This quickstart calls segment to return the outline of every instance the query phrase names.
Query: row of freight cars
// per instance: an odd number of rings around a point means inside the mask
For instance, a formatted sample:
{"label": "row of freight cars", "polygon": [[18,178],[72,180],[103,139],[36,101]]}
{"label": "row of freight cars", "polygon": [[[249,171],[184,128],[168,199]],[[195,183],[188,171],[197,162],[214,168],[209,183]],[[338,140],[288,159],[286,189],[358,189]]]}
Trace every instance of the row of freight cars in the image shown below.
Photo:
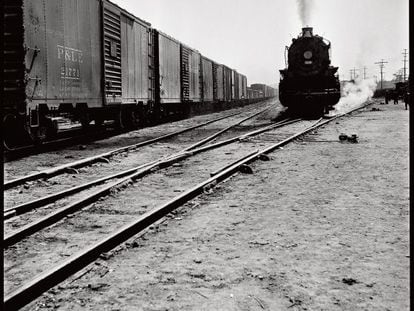
{"label": "row of freight cars", "polygon": [[264,89],[253,89],[248,92],[246,76],[222,64],[217,63],[171,37],[151,27],[149,23],[131,14],[108,0],[5,0],[4,13],[4,92],[3,107],[5,112],[3,122],[6,144],[11,146],[22,140],[41,141],[56,136],[62,123],[78,119],[85,128],[93,123],[100,125],[106,120],[114,120],[120,127],[131,128],[158,121],[172,114],[186,115],[191,109],[207,110],[215,107],[219,103],[232,103],[243,104],[274,95]]}
{"label": "row of freight cars", "polygon": [[249,98],[269,98],[276,97],[278,92],[275,88],[268,86],[264,84],[251,84],[251,86],[247,88],[248,99]]}

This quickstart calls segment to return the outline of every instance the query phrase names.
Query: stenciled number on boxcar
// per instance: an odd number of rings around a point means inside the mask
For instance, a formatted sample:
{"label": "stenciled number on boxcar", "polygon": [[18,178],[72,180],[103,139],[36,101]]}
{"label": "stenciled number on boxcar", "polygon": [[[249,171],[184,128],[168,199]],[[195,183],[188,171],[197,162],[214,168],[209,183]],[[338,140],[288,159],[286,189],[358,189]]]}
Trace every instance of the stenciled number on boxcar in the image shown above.
{"label": "stenciled number on boxcar", "polygon": [[63,46],[57,44],[57,58],[61,61],[60,74],[61,81],[60,86],[60,90],[61,96],[71,96],[72,92],[79,91],[80,87],[81,73],[80,66],[83,62],[83,53],[81,50]]}

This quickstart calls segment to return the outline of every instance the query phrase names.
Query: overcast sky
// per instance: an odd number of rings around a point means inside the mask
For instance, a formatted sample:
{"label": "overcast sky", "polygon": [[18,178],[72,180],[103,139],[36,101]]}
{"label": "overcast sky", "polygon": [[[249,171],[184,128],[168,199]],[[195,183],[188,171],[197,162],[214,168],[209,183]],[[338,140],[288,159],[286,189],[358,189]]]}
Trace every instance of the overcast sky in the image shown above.
{"label": "overcast sky", "polygon": [[300,2],[304,2],[308,9],[302,18],[307,19],[307,23],[314,28],[314,34],[319,34],[332,42],[332,64],[339,67],[340,79],[350,79],[350,69],[357,68],[362,74],[362,67],[367,66],[367,76],[379,75],[379,66],[374,64],[382,59],[388,62],[385,66],[385,79],[391,79],[395,73],[403,67],[403,51],[409,47],[408,0],[245,0],[111,0],[117,4],[137,16],[149,22],[156,28],[172,36],[217,62],[225,64],[248,76],[248,84],[257,83],[276,84],[279,80],[279,69],[285,68],[284,49],[301,31],[302,24],[299,6]]}

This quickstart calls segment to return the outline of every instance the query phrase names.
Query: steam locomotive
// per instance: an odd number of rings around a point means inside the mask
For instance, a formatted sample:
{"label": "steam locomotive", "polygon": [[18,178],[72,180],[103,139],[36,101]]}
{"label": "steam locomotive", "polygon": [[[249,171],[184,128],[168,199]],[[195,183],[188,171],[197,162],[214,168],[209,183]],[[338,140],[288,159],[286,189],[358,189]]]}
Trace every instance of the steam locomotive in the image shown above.
{"label": "steam locomotive", "polygon": [[279,99],[282,105],[288,107],[288,110],[296,114],[315,117],[320,116],[332,109],[335,104],[340,100],[340,83],[337,73],[338,67],[331,66],[330,55],[330,49],[331,45],[329,41],[317,35],[313,35],[313,29],[310,27],[304,27],[301,34],[297,38],[293,38],[291,46],[286,48],[287,54],[287,68],[280,70]]}

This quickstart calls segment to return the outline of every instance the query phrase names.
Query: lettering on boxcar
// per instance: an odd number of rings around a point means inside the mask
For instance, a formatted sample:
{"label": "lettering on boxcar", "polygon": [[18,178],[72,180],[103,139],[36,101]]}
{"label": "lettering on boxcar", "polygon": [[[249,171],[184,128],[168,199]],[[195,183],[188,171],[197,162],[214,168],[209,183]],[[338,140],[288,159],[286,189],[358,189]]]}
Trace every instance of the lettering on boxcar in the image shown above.
{"label": "lettering on boxcar", "polygon": [[58,59],[63,59],[70,62],[77,63],[82,63],[83,61],[83,52],[80,50],[72,48],[59,45],[57,45],[57,53]]}
{"label": "lettering on boxcar", "polygon": [[81,50],[65,46],[57,45],[57,57],[61,64],[60,67],[60,95],[65,97],[70,96],[75,92],[79,92],[81,76],[80,64],[84,63],[83,62],[83,53]]}
{"label": "lettering on boxcar", "polygon": [[83,54],[81,50],[76,49],[59,45],[57,45],[57,58],[62,61],[60,72],[60,77],[63,79],[76,80],[80,80],[81,76],[80,69],[80,65],[83,61]]}

